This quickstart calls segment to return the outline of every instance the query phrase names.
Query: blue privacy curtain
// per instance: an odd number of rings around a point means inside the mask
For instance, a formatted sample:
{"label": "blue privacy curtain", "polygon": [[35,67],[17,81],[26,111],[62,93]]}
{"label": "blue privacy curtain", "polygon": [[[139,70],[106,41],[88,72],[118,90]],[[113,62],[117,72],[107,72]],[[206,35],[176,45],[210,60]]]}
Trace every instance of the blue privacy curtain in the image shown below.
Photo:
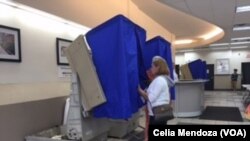
{"label": "blue privacy curtain", "polygon": [[[146,70],[150,69],[152,61],[152,58],[157,55],[163,57],[166,61],[168,65],[170,72],[171,77],[173,80],[173,64],[172,57],[171,44],[163,38],[159,36],[156,37],[146,42],[146,46],[144,50],[143,48],[144,63],[146,68]],[[175,90],[173,86],[171,89],[170,87],[171,99],[174,100],[175,98]]]}
{"label": "blue privacy curtain", "polygon": [[198,59],[189,63],[188,64],[190,71],[192,75],[193,79],[207,79],[207,74],[206,69],[207,71],[206,62],[201,60],[202,59]]}
{"label": "blue privacy curtain", "polygon": [[147,71],[144,60],[145,60],[144,56],[142,55],[144,54],[143,51],[145,49],[146,45],[146,33],[144,29],[136,25],[136,29],[137,45],[137,51],[138,63],[139,79],[140,82],[139,83],[142,89],[145,89],[147,86],[147,76],[146,71]]}
{"label": "blue privacy curtain", "polygon": [[122,15],[118,15],[109,20],[93,29],[86,34],[86,38],[89,45],[92,51],[92,56],[93,62],[105,95],[107,100],[107,102],[95,108],[94,109],[94,117],[105,117],[115,119],[127,119],[131,117],[133,113],[137,112],[139,108],[143,105],[140,97],[137,90],[141,77],[144,77],[144,67],[143,57],[140,49],[145,47],[146,35],[146,31]]}

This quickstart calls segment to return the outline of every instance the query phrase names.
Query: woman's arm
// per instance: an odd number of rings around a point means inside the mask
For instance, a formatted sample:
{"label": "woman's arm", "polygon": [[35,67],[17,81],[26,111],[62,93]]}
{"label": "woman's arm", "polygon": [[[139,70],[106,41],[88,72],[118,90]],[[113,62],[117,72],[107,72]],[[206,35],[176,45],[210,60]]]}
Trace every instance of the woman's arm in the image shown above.
{"label": "woman's arm", "polygon": [[138,91],[139,93],[144,99],[148,101],[148,96],[146,92],[139,86],[138,87]]}
{"label": "woman's arm", "polygon": [[169,88],[174,86],[175,85],[175,81],[169,76],[166,76],[166,78]]}

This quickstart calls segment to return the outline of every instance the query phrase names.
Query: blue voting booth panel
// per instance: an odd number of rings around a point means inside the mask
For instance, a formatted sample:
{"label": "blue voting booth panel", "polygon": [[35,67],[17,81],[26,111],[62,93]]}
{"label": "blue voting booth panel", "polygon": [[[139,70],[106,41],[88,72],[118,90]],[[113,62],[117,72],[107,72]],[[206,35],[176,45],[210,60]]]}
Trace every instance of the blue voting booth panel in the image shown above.
{"label": "blue voting booth panel", "polygon": [[145,59],[143,55],[144,54],[143,51],[146,45],[146,33],[144,29],[136,25],[137,45],[138,54],[137,55],[138,59],[138,63],[139,77],[139,81],[141,82],[139,82],[142,89],[145,89],[147,86],[146,82],[147,78],[146,69],[147,71],[144,61]]}
{"label": "blue voting booth panel", "polygon": [[107,102],[95,108],[94,109],[94,117],[105,117],[115,119],[126,119],[131,117],[133,113],[137,112],[138,110],[143,104],[137,90],[140,80],[140,76],[143,77],[143,69],[143,59],[141,51],[141,48],[144,48],[146,37],[146,33],[144,29],[135,24],[125,17],[121,15],[118,15],[109,20],[93,29],[86,34],[86,38],[89,45],[92,51],[92,58],[101,84],[105,95],[107,100]]}
{"label": "blue voting booth panel", "polygon": [[193,79],[202,79],[202,72],[201,74],[202,71],[200,70],[204,70],[202,68],[203,64],[202,66],[202,62],[199,58],[198,60],[193,61],[189,63],[188,64],[190,71],[192,75]]}
{"label": "blue voting booth panel", "polygon": [[203,61],[199,59],[194,61],[193,61],[188,64],[190,71],[192,75],[193,79],[205,79],[207,78],[206,67],[206,62]]}
{"label": "blue voting booth panel", "polygon": [[[155,56],[159,56],[163,57],[166,61],[168,65],[170,72],[171,77],[173,80],[173,64],[172,57],[171,44],[163,38],[159,36],[156,37],[146,42],[146,47],[143,51],[143,55],[145,59],[144,60],[145,67],[147,70],[150,69],[152,62],[152,58]],[[175,98],[175,90],[174,88],[170,88],[171,98],[173,101]]]}

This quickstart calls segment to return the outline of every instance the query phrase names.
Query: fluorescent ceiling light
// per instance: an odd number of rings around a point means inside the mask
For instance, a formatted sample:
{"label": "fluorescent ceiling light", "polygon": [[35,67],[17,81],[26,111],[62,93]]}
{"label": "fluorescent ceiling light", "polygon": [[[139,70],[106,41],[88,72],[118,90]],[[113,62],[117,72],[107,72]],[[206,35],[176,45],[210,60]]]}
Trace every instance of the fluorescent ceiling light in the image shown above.
{"label": "fluorescent ceiling light", "polygon": [[246,30],[250,30],[250,25],[245,25],[247,26],[237,26],[233,27],[233,31],[239,31]]}
{"label": "fluorescent ceiling light", "polygon": [[229,48],[233,49],[239,49],[248,48],[248,46],[236,46],[232,47]]}
{"label": "fluorescent ceiling light", "polygon": [[214,48],[210,48],[213,50],[226,50],[230,48],[228,47],[218,47]]}
{"label": "fluorescent ceiling light", "polygon": [[183,49],[176,51],[180,53],[183,52],[191,52],[195,50],[193,49]]}
{"label": "fluorescent ceiling light", "polygon": [[230,44],[228,43],[216,43],[218,44],[214,44],[208,45],[212,47],[213,46],[226,46]]}
{"label": "fluorescent ceiling light", "polygon": [[238,6],[236,9],[236,13],[246,12],[250,11],[250,5],[246,5],[248,6]]}
{"label": "fluorescent ceiling light", "polygon": [[211,49],[209,48],[205,47],[207,48],[198,48],[194,50],[196,51],[209,51]]}
{"label": "fluorescent ceiling light", "polygon": [[250,37],[241,37],[237,38],[231,38],[232,41],[239,40],[250,40]]}
{"label": "fluorescent ceiling light", "polygon": [[243,42],[232,42],[231,45],[235,45],[244,44],[249,44],[250,42],[250,41],[247,41]]}
{"label": "fluorescent ceiling light", "polygon": [[177,40],[173,43],[176,45],[185,44],[189,44],[193,42],[193,40],[187,39],[185,40]]}

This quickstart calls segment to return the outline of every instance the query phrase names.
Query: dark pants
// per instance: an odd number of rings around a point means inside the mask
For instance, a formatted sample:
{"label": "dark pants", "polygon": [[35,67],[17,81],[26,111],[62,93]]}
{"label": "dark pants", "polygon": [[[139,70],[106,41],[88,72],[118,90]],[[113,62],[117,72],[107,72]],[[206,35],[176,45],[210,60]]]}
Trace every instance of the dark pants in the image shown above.
{"label": "dark pants", "polygon": [[168,120],[172,119],[174,117],[167,117],[159,119],[156,120],[154,117],[155,116],[150,116],[149,125],[166,125]]}

